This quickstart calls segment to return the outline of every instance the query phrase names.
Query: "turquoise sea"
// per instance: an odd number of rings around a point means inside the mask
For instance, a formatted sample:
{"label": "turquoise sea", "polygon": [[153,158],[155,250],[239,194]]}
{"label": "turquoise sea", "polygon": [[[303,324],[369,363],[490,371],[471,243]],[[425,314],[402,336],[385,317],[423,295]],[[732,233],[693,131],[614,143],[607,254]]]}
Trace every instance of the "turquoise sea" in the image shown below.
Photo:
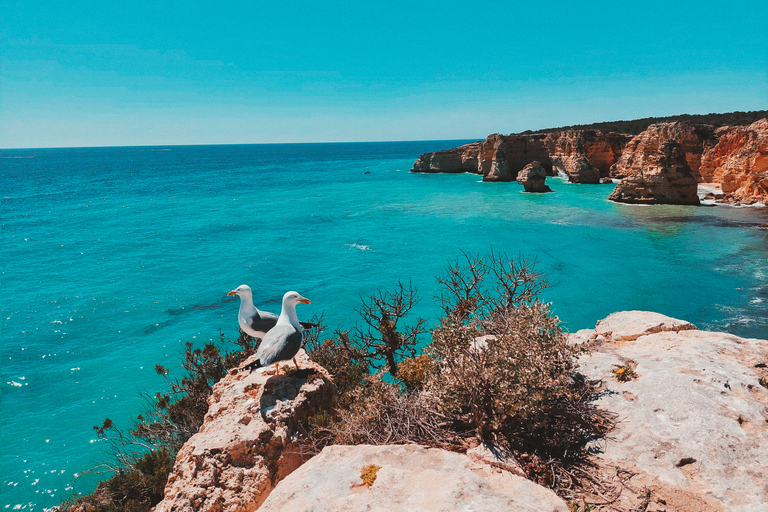
{"label": "turquoise sea", "polygon": [[250,285],[261,308],[278,312],[281,294],[293,288],[313,301],[298,310],[302,319],[323,311],[330,328],[354,324],[361,297],[409,278],[423,296],[417,313],[436,323],[435,278],[462,250],[480,254],[490,250],[535,256],[553,286],[544,294],[569,331],[590,327],[611,312],[632,309],[651,310],[695,322],[699,327],[768,338],[768,230],[758,227],[768,222],[768,209],[755,208],[618,205],[607,201],[612,185],[576,185],[549,177],[554,194],[526,195],[517,183],[483,184],[476,175],[419,175],[407,172],[419,153],[453,147],[466,141],[425,142],[0,150],[2,182],[2,334],[0,460],[0,509],[41,510],[56,504],[73,490],[90,492],[98,475],[75,476],[109,456],[91,428],[107,417],[126,430],[145,407],[139,393],[163,390],[164,382],[154,371],[155,363],[178,369],[184,341],[203,342],[236,336],[236,303],[225,294],[243,282]]}

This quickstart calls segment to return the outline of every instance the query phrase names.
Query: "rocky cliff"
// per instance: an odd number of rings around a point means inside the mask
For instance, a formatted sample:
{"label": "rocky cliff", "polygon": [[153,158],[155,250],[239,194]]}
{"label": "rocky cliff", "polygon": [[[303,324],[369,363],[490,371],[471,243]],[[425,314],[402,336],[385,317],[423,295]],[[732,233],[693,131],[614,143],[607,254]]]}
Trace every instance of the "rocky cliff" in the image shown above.
{"label": "rocky cliff", "polygon": [[701,181],[712,182],[721,184],[726,201],[744,204],[759,202],[768,203],[768,119],[763,119],[748,126],[726,127],[718,129],[715,133],[718,139],[717,144],[705,151],[702,156],[700,169]]}
{"label": "rocky cliff", "polygon": [[519,172],[528,164],[537,160],[551,174],[552,163],[544,142],[545,136],[536,134],[528,135],[512,135],[506,136],[498,134],[494,134],[489,136],[482,142],[478,159],[478,174],[483,175],[483,181],[501,181],[506,182],[516,180]]}
{"label": "rocky cliff", "polygon": [[[621,485],[622,492],[611,510],[637,510],[638,502],[647,504],[641,510],[749,512],[768,509],[768,468],[763,461],[768,449],[768,340],[747,339],[720,332],[700,331],[688,322],[649,312],[630,311],[613,314],[598,322],[595,329],[581,331],[571,335],[571,342],[591,341],[590,353],[580,358],[581,371],[590,379],[600,379],[606,386],[596,402],[597,406],[616,415],[618,421],[609,438],[594,445],[595,463],[602,469],[606,482],[620,474],[633,475]],[[620,380],[617,375],[630,371],[635,375]]]}
{"label": "rocky cliff", "polygon": [[303,350],[296,357],[301,369],[289,375],[268,375],[241,369],[255,359],[255,354],[238,369],[232,370],[215,385],[203,426],[180,450],[166,486],[164,500],[155,508],[155,512],[239,512],[256,510],[279,481],[292,472],[308,459],[294,444],[298,424],[323,409],[329,410],[335,405],[336,389],[326,370],[309,360]]}
{"label": "rocky cliff", "polygon": [[478,157],[482,142],[477,142],[465,145],[453,149],[422,154],[414,164],[411,172],[442,173],[479,173],[478,162]]}
{"label": "rocky cliff", "polygon": [[483,181],[514,181],[521,170],[533,161],[538,161],[551,176],[553,164],[566,172],[574,183],[598,183],[601,176],[607,176],[609,169],[621,153],[622,146],[632,137],[614,133],[605,134],[594,130],[581,131],[571,130],[547,134],[513,134],[509,135],[493,134],[482,141],[447,150],[422,154],[415,162],[411,172],[445,172],[454,173],[469,172],[483,175]]}
{"label": "rocky cliff", "polygon": [[692,172],[697,176],[701,162],[702,154],[717,143],[714,126],[706,125],[700,125],[689,122],[674,122],[651,125],[640,134],[634,137],[625,147],[620,157],[610,170],[610,176],[614,178],[622,178],[636,174],[637,169],[642,169],[644,162],[651,155],[658,153],[664,143],[668,140],[673,140],[679,144],[681,153]]}
{"label": "rocky cliff", "polygon": [[639,135],[628,145],[627,152],[635,142],[630,158],[620,160],[625,177],[617,185],[609,197],[612,201],[640,204],[671,204],[698,205],[700,201],[697,192],[697,182],[692,170],[687,163],[687,154],[679,143],[672,139],[665,139],[658,144],[660,137],[650,137],[644,140]]}
{"label": "rocky cliff", "polygon": [[[598,183],[606,177],[629,180],[611,198],[615,200],[650,204],[654,203],[699,204],[691,192],[689,171],[695,183],[714,183],[722,188],[721,201],[738,204],[768,203],[768,119],[763,119],[747,126],[727,126],[715,129],[712,125],[694,123],[689,121],[654,124],[635,137],[614,133],[603,133],[597,130],[565,130],[542,134],[491,135],[486,140],[452,149],[420,155],[411,172],[469,172],[481,174],[484,181],[513,181],[524,167],[535,160],[539,160],[550,175],[552,167],[563,170],[573,183]],[[674,141],[677,145],[673,152],[666,141]]]}
{"label": "rocky cliff", "polygon": [[598,183],[600,178],[609,176],[610,167],[620,158],[624,147],[632,136],[616,133],[603,133],[596,130],[568,130],[548,134],[545,140],[546,145],[554,166],[564,171],[569,177],[569,181],[577,183]]}
{"label": "rocky cliff", "polygon": [[[693,324],[655,313],[632,311],[613,314],[597,323],[596,327],[569,335],[572,344],[589,344],[590,350],[579,358],[580,371],[586,378],[603,384],[593,403],[618,419],[609,437],[593,442],[590,464],[601,477],[603,491],[615,487],[610,496],[595,495],[591,501],[609,504],[594,511],[754,511],[768,508],[768,470],[763,459],[768,450],[768,340],[746,339],[723,333],[699,331]],[[310,460],[294,444],[298,423],[334,405],[336,390],[326,371],[308,360],[302,350],[298,358],[302,370],[285,375],[266,375],[236,368],[215,386],[203,428],[180,451],[158,511],[244,512],[290,509],[300,511],[325,510],[520,510],[566,512],[569,507],[551,491],[525,479],[522,470],[511,455],[481,445],[463,454],[419,446],[330,446]]]}

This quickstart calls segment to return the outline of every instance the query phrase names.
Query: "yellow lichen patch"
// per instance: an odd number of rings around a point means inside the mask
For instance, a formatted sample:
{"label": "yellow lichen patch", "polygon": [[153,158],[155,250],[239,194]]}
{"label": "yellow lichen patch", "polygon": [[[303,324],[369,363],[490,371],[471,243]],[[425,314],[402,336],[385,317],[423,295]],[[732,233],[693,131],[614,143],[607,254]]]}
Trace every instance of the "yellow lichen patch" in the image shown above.
{"label": "yellow lichen patch", "polygon": [[367,487],[371,487],[375,481],[377,477],[377,472],[381,467],[374,464],[369,464],[371,465],[364,466],[361,471],[361,478]]}

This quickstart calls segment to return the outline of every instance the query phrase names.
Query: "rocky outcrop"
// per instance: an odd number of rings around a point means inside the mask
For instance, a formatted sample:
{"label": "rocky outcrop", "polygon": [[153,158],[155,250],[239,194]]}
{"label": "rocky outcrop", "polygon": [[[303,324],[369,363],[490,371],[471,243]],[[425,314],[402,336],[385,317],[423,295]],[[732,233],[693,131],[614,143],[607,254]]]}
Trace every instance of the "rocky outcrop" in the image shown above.
{"label": "rocky outcrop", "polygon": [[622,178],[635,175],[639,169],[642,169],[648,159],[653,155],[659,154],[664,143],[669,140],[673,140],[678,143],[680,153],[693,173],[697,177],[701,161],[702,154],[717,143],[713,126],[696,124],[691,122],[671,122],[651,125],[644,131],[632,139],[625,147],[619,159],[610,169],[610,176],[614,178]]}
{"label": "rocky outcrop", "polygon": [[479,173],[478,166],[478,156],[482,142],[476,142],[452,149],[422,154],[416,161],[413,166],[410,172],[441,173]]}
{"label": "rocky outcrop", "polygon": [[[252,511],[259,507],[276,484],[308,459],[293,445],[298,424],[322,410],[333,408],[336,398],[336,389],[327,372],[320,366],[310,361],[302,349],[297,357],[300,369],[289,375],[271,375],[239,369],[233,370],[215,385],[203,426],[180,450],[165,489],[165,499],[155,508],[156,512],[233,512]],[[255,355],[240,367],[245,366],[255,359]]]}
{"label": "rocky outcrop", "polygon": [[685,153],[681,145],[673,139],[666,139],[660,142],[660,137],[645,137],[641,134],[633,139],[627,147],[626,151],[632,151],[632,156],[625,159],[625,154],[615,166],[621,165],[625,176],[610,195],[608,199],[619,202],[642,204],[679,204],[696,205],[700,204],[697,192],[697,183],[692,171],[687,162]]}
{"label": "rocky outcrop", "polygon": [[[606,386],[596,402],[597,406],[614,414],[618,422],[608,438],[592,447],[597,453],[594,461],[603,472],[605,481],[620,474],[634,476],[624,482],[622,495],[613,506],[618,510],[631,510],[650,493],[646,511],[672,510],[749,512],[768,509],[768,468],[764,460],[768,445],[768,340],[746,339],[725,333],[699,331],[689,323],[654,313],[631,311],[613,314],[599,323],[595,330],[584,330],[570,336],[572,342],[592,340],[590,353],[580,358],[581,371],[590,379],[600,379]],[[617,378],[619,368],[630,368],[636,376],[621,383]]]}
{"label": "rocky outcrop", "polygon": [[[537,512],[569,512],[566,503],[553,492],[511,472],[471,459],[466,455],[414,445],[380,446],[359,445],[355,446],[330,446],[278,484],[259,511],[266,512],[290,510],[296,512],[331,511],[363,511],[374,512],[409,511],[452,511],[465,510]],[[372,485],[367,486],[361,477],[362,469],[370,465],[378,466]]]}
{"label": "rocky outcrop", "polygon": [[616,133],[603,133],[597,130],[567,130],[553,133],[547,135],[545,143],[554,166],[564,171],[569,177],[569,181],[577,183],[598,183],[600,177],[608,177],[611,166],[620,158],[624,147],[632,137],[628,135]]}
{"label": "rocky outcrop", "polygon": [[517,181],[524,186],[525,192],[532,192],[537,193],[550,192],[553,190],[546,185],[546,180],[547,172],[538,161],[534,161],[523,168],[519,173],[517,177]]}
{"label": "rocky outcrop", "polygon": [[484,181],[514,181],[519,171],[533,161],[539,161],[550,176],[553,164],[564,170],[572,182],[583,183],[598,183],[600,176],[607,176],[611,165],[616,161],[623,147],[631,137],[626,135],[613,133],[604,134],[595,130],[570,130],[551,134],[526,133],[506,135],[492,134],[483,141],[462,146],[453,149],[422,154],[415,162],[410,172],[441,172],[456,173],[467,172],[481,174]]}
{"label": "rocky outcrop", "polygon": [[748,126],[724,127],[717,130],[718,141],[716,145],[704,152],[701,162],[700,173],[702,181],[720,184],[726,201],[744,204],[760,202],[768,205],[768,119],[763,119]]}
{"label": "rocky outcrop", "polygon": [[528,164],[534,161],[539,161],[551,175],[551,160],[544,144],[545,136],[540,134],[522,135],[512,135],[506,136],[498,134],[489,135],[481,145],[478,161],[478,173],[483,175],[483,181],[515,181],[519,172]]}
{"label": "rocky outcrop", "polygon": [[[715,127],[688,121],[653,124],[636,137],[615,133],[603,133],[597,130],[564,130],[547,134],[529,133],[506,135],[494,134],[482,141],[449,150],[422,154],[414,164],[412,172],[467,172],[481,174],[484,181],[514,181],[525,166],[537,159],[551,176],[553,167],[564,171],[572,183],[600,183],[607,177],[629,180],[616,195],[620,202],[624,196],[630,202],[648,203],[667,202],[678,204],[700,204],[690,191],[688,170],[696,183],[712,183],[723,190],[716,200],[738,204],[768,203],[768,118],[747,126]],[[659,159],[671,159],[663,150],[667,141],[677,142],[676,157],[666,166],[658,166]],[[671,189],[657,197],[656,193],[666,187]]]}

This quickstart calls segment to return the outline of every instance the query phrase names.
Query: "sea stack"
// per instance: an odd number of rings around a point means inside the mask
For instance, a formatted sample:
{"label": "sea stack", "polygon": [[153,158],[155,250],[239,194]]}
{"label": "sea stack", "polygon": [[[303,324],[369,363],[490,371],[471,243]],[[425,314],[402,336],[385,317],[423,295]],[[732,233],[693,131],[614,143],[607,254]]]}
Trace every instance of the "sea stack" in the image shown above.
{"label": "sea stack", "polygon": [[552,192],[551,188],[547,186],[545,182],[547,174],[546,170],[542,167],[540,162],[534,161],[524,167],[518,174],[517,181],[524,186],[525,192],[539,193]]}

